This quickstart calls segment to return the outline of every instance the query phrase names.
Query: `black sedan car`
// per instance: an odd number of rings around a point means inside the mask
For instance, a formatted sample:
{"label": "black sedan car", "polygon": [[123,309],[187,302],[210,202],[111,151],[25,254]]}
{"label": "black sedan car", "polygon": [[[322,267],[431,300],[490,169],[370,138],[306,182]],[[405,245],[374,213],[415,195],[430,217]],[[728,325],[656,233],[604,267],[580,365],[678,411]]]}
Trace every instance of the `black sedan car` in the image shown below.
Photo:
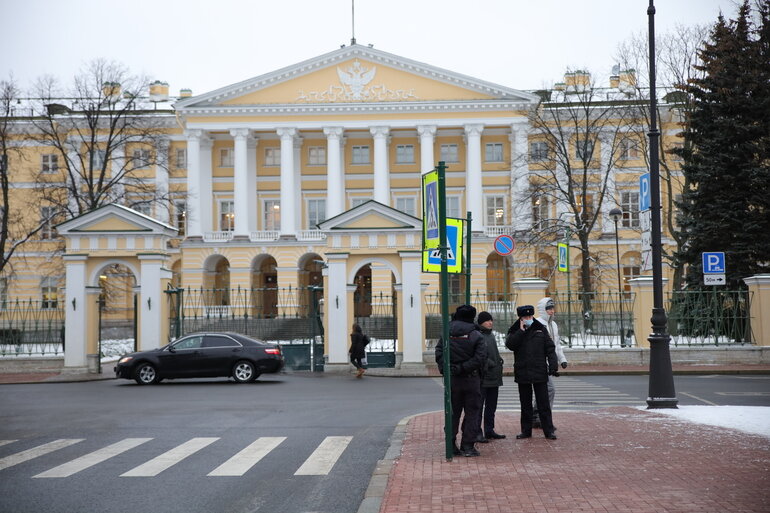
{"label": "black sedan car", "polygon": [[252,382],[264,373],[277,373],[285,364],[279,345],[258,341],[242,335],[233,333],[195,333],[179,339],[161,348],[128,354],[122,357],[115,368],[117,378],[134,379],[140,386],[158,383],[163,379],[231,376],[238,383]]}

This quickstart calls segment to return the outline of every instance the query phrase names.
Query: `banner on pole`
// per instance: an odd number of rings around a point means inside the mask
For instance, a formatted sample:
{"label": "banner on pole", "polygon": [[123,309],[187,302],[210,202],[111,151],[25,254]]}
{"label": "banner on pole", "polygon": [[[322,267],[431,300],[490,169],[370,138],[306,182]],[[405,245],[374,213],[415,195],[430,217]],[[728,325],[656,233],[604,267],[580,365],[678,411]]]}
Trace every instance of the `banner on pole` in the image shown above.
{"label": "banner on pole", "polygon": [[423,175],[422,179],[423,217],[423,250],[431,248],[436,248],[440,245],[439,234],[439,201],[442,201],[438,193],[438,170],[433,170]]}
{"label": "banner on pole", "polygon": [[[447,268],[449,273],[463,273],[462,261],[463,255],[463,238],[465,219],[446,218],[447,241],[449,246],[447,250]],[[440,248],[423,249],[422,271],[429,273],[441,273],[441,252]]]}

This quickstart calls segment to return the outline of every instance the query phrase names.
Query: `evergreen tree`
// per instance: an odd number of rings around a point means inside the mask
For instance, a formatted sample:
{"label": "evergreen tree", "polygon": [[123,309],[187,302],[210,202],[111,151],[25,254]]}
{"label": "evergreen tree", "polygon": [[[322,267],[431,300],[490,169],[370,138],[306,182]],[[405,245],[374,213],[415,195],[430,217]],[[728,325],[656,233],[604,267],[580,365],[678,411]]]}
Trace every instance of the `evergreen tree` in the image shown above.
{"label": "evergreen tree", "polygon": [[684,135],[689,144],[685,144],[683,171],[691,186],[683,191],[679,205],[681,212],[679,221],[688,238],[687,246],[679,249],[680,257],[689,264],[686,279],[689,288],[702,288],[702,271],[701,252],[724,251],[726,255],[727,287],[732,289],[745,287],[742,278],[770,271],[770,197],[767,191],[770,184],[770,30],[769,2],[758,3],[754,22],[749,2],[745,1],[740,8],[736,19],[727,21],[721,15],[701,53],[703,77],[691,80],[685,89],[695,100],[689,125]]}

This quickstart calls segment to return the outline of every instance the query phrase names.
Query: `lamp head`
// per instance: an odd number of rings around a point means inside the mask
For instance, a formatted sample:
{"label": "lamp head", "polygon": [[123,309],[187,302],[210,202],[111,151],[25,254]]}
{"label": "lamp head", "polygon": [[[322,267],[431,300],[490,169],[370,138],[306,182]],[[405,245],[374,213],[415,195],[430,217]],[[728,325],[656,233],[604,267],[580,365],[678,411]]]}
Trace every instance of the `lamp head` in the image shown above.
{"label": "lamp head", "polygon": [[623,214],[622,212],[623,211],[618,208],[613,208],[609,213],[609,217],[616,223],[621,219]]}

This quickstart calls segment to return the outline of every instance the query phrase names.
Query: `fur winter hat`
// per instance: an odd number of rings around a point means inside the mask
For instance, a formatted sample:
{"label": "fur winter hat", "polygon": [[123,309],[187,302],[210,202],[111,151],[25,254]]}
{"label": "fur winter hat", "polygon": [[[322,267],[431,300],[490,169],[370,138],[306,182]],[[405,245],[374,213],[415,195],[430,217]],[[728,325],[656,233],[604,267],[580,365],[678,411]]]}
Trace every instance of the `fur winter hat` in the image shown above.
{"label": "fur winter hat", "polygon": [[469,305],[461,305],[457,307],[457,308],[454,316],[456,320],[472,323],[474,322],[476,315],[476,309]]}
{"label": "fur winter hat", "polygon": [[525,305],[517,307],[517,316],[519,317],[530,316],[534,316],[535,310],[534,312],[534,307],[531,305]]}

